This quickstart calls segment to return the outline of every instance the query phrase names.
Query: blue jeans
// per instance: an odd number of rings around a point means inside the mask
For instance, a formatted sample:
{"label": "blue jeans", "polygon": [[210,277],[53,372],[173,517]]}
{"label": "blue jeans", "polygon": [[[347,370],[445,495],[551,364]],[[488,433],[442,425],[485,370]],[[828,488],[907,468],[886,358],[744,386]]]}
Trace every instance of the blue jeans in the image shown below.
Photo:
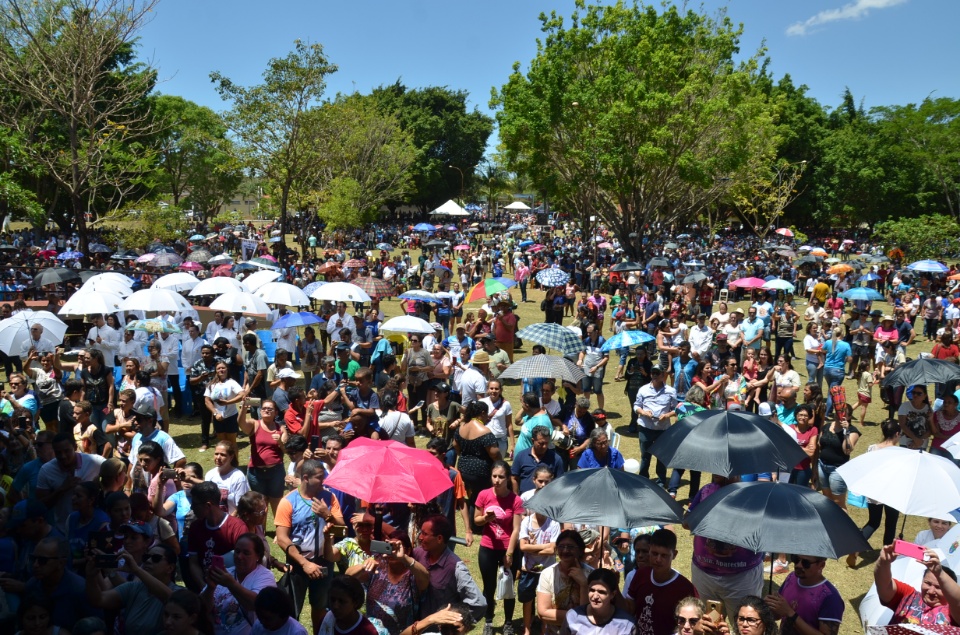
{"label": "blue jeans", "polygon": [[822,391],[823,379],[823,368],[818,368],[818,362],[806,362],[807,378],[808,376],[807,384],[816,384]]}
{"label": "blue jeans", "polygon": [[791,472],[789,482],[804,487],[809,487],[812,477],[812,467],[808,467],[801,469],[794,468]]}
{"label": "blue jeans", "polygon": [[451,315],[442,315],[444,316],[437,315],[437,322],[442,326],[444,338],[450,337],[449,328],[451,319]]}
{"label": "blue jeans", "polygon": [[829,389],[835,386],[842,384],[845,376],[843,368],[824,368],[824,375],[827,381],[828,387],[828,394],[826,410],[826,416],[829,417],[832,411],[832,395],[829,394]]}
{"label": "blue jeans", "polygon": [[[652,457],[649,449],[657,439],[661,436],[664,431],[650,429],[640,426],[638,432],[641,455],[640,470],[639,474],[645,478],[649,478],[649,470]],[[667,483],[667,465],[658,458],[656,468],[657,479],[662,483]]]}
{"label": "blue jeans", "polygon": [[522,302],[527,302],[527,285],[528,281],[529,280],[525,279],[519,283],[521,294],[521,298]]}
{"label": "blue jeans", "polygon": [[[667,488],[669,493],[676,494],[679,487],[681,479],[684,474],[685,470],[675,468],[671,474],[668,487]],[[701,475],[700,471],[690,470],[689,498],[693,499],[700,488]]]}

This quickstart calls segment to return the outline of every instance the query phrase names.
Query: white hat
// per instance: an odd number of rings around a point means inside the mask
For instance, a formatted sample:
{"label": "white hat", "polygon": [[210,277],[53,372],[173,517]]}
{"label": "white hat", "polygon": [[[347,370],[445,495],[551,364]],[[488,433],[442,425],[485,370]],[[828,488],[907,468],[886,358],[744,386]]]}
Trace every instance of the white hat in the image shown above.
{"label": "white hat", "polygon": [[285,368],[280,370],[277,374],[277,378],[284,379],[293,378],[298,379],[302,377],[302,374],[292,369],[289,368]]}
{"label": "white hat", "polygon": [[767,417],[772,416],[773,413],[770,405],[768,402],[764,402],[759,405],[758,411],[758,415],[763,417]]}

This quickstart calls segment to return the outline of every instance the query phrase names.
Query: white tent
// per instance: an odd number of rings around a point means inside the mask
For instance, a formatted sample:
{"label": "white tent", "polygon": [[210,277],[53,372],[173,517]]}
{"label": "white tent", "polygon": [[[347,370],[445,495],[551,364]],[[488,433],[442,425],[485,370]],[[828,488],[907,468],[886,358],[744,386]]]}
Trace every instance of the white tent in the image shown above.
{"label": "white tent", "polygon": [[527,205],[520,201],[516,201],[504,207],[504,209],[509,210],[527,210],[532,209]]}
{"label": "white tent", "polygon": [[448,200],[447,202],[431,212],[431,215],[458,216],[469,216],[469,213],[452,200]]}

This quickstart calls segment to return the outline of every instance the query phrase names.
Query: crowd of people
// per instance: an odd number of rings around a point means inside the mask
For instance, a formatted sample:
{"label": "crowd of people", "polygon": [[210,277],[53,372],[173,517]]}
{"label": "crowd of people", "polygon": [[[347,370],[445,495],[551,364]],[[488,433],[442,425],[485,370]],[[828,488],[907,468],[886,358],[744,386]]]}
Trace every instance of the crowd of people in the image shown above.
{"label": "crowd of people", "polygon": [[[845,602],[825,576],[826,558],[780,553],[765,564],[763,554],[694,536],[689,580],[674,568],[680,527],[611,528],[560,522],[524,508],[536,492],[573,469],[627,468],[620,437],[638,437],[639,473],[688,504],[689,511],[732,481],[784,480],[818,489],[843,508],[848,489],[836,470],[850,459],[866,426],[881,424],[883,440],[869,449],[942,447],[958,429],[960,413],[955,385],[888,390],[878,383],[930,341],[932,357],[957,363],[958,292],[951,267],[942,275],[910,275],[858,233],[810,238],[826,255],[800,257],[789,242],[768,243],[738,235],[644,240],[648,263],[629,262],[616,239],[603,231],[594,242],[561,225],[537,226],[522,216],[422,229],[388,224],[352,234],[308,228],[307,253],[290,257],[265,227],[197,228],[198,237],[152,251],[197,264],[198,280],[267,268],[295,286],[376,278],[401,297],[399,312],[426,320],[432,332],[387,333],[382,292],[369,303],[315,302],[313,325],[269,329],[291,309],[281,306],[265,317],[207,310],[201,297],[190,310],[160,315],[161,332],[127,329],[145,317],[140,311],[65,317],[66,335],[58,339],[38,321],[0,356],[9,386],[0,396],[3,507],[0,511],[0,622],[26,633],[172,633],[296,635],[307,602],[314,633],[464,633],[480,622],[490,635],[498,607],[504,635],[514,634],[517,602],[523,633],[715,634],[837,633]],[[807,456],[789,472],[720,476],[672,470],[649,451],[672,422],[704,409],[755,412],[794,437]],[[54,236],[39,241],[23,230],[3,239],[0,318],[28,318],[30,309],[57,311],[86,285],[86,267],[125,274],[130,290],[150,287],[165,271],[143,255],[109,249],[76,255],[76,237]],[[324,484],[343,451],[358,437],[424,447],[447,472],[451,488],[426,504],[371,503]],[[582,382],[524,376],[518,403],[505,398],[503,373],[518,360],[519,305],[541,290],[543,321],[571,328],[584,346],[566,357],[584,372]],[[960,601],[960,587],[932,549],[922,590],[891,578],[893,552],[879,549],[876,576],[879,597],[904,621],[949,623]],[[629,424],[617,432],[608,420],[606,390],[619,383],[630,405]],[[898,513],[870,502],[867,539],[884,523],[884,545],[892,544]],[[501,284],[474,313],[466,299],[470,288],[491,278]],[[455,551],[458,543],[476,551],[477,580]],[[635,331],[650,341],[608,348],[607,340]],[[844,300],[845,290],[871,288],[882,300]],[[889,418],[877,422],[868,410],[877,391]],[[763,588],[764,571],[787,575],[777,591]],[[752,278],[783,283],[771,289],[737,283]],[[931,524],[931,535],[916,542],[938,541],[948,527]],[[58,279],[41,278],[65,252]],[[205,265],[243,252],[243,264]],[[854,382],[856,398],[848,400],[844,382]],[[831,273],[830,258],[847,265]],[[548,350],[524,344],[536,356]]]}

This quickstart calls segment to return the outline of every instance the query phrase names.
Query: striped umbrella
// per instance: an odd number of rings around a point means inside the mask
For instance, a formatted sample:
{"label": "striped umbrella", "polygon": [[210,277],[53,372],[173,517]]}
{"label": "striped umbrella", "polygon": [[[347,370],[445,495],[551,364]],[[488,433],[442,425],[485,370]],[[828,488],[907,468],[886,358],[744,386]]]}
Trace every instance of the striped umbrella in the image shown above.
{"label": "striped umbrella", "polygon": [[922,260],[909,264],[906,268],[912,271],[921,272],[940,273],[944,273],[950,270],[946,266],[934,260]]}
{"label": "striped umbrella", "polygon": [[482,281],[473,287],[468,293],[465,302],[471,302],[485,300],[495,294],[502,292],[509,288],[517,285],[516,281],[508,278],[501,277],[497,278],[489,278]]}
{"label": "striped umbrella", "polygon": [[176,267],[182,264],[183,260],[180,256],[174,253],[163,252],[156,254],[156,255],[151,264],[156,267]]}
{"label": "striped umbrella", "polygon": [[317,289],[328,282],[322,281],[316,281],[310,283],[303,287],[303,291],[308,297]]}
{"label": "striped umbrella", "polygon": [[367,293],[369,296],[378,298],[391,297],[396,294],[396,291],[390,283],[380,278],[376,278],[371,276],[356,278],[353,282]]}
{"label": "striped umbrella", "polygon": [[189,254],[186,260],[190,262],[202,263],[206,263],[213,258],[212,254],[206,249],[197,249]]}
{"label": "striped umbrella", "polygon": [[569,274],[562,270],[557,268],[550,267],[542,270],[537,273],[536,276],[537,281],[542,285],[546,287],[555,287],[564,285],[568,282],[570,278]]}
{"label": "striped umbrella", "polygon": [[564,357],[536,354],[518,361],[511,365],[500,375],[501,379],[558,378],[571,383],[578,384],[585,376],[584,372],[574,363]]}
{"label": "striped umbrella", "polygon": [[558,351],[565,355],[582,352],[586,348],[579,336],[568,328],[552,323],[536,323],[521,329],[516,336]]}
{"label": "striped umbrella", "polygon": [[641,345],[656,339],[644,331],[638,330],[626,330],[615,335],[606,341],[601,347],[601,351],[617,350],[623,348],[629,348]]}

